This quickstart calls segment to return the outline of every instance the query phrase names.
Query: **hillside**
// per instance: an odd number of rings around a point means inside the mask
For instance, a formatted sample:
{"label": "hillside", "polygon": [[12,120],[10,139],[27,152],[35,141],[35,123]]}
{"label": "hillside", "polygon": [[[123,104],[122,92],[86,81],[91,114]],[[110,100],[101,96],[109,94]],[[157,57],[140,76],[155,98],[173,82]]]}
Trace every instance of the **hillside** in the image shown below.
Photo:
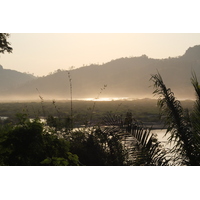
{"label": "hillside", "polygon": [[[107,87],[102,93],[100,97],[118,97],[141,98],[152,98],[153,87],[148,87],[153,85],[151,81],[149,81],[151,75],[157,73],[158,70],[167,86],[170,87],[178,98],[190,99],[194,98],[194,91],[190,82],[191,74],[191,70],[195,71],[199,80],[200,80],[200,45],[197,45],[186,50],[185,54],[174,58],[160,59],[156,59],[148,58],[145,54],[140,57],[120,58],[101,65],[95,65],[95,64],[71,70],[70,75],[72,80],[73,94],[73,98],[93,98],[97,97],[102,88],[106,83]],[[59,70],[53,74],[35,79],[33,79],[18,87],[12,88],[1,93],[1,98],[9,98],[13,97],[17,99],[25,98],[34,99],[38,99],[38,89],[41,96],[45,99],[70,99],[70,89],[68,75],[67,71]]]}
{"label": "hillside", "polygon": [[17,88],[23,84],[24,84],[29,81],[33,80],[37,77],[33,77],[35,76],[29,74],[23,73],[13,70],[7,69],[3,69],[3,66],[0,65],[0,92],[6,91]]}

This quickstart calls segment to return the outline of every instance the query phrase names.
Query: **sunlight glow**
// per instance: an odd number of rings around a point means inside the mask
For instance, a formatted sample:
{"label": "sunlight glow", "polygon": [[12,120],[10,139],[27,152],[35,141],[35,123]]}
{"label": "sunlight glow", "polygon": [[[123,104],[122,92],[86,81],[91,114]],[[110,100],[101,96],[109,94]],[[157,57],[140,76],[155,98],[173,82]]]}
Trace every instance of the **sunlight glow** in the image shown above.
{"label": "sunlight glow", "polygon": [[121,98],[85,98],[80,100],[89,101],[113,101],[124,100],[128,100],[128,97],[125,97]]}

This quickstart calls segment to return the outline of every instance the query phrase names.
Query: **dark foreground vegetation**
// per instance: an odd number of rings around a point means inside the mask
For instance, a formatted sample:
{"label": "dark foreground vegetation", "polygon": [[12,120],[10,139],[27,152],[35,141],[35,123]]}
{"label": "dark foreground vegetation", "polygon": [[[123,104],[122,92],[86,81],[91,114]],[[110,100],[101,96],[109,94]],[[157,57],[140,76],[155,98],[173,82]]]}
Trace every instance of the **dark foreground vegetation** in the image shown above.
{"label": "dark foreground vegetation", "polygon": [[[188,101],[181,102],[175,99],[174,95],[168,87],[167,89],[160,75],[156,73],[151,79],[154,83],[155,90],[154,93],[159,96],[158,102],[155,100],[147,99],[131,101],[93,102],[82,101],[58,102],[46,102],[41,98],[41,103],[1,103],[0,114],[9,118],[1,118],[0,133],[0,165],[13,166],[97,166],[112,166],[143,165],[147,166],[154,165],[158,166],[169,165],[200,165],[200,127],[199,123],[200,117],[200,87],[194,73],[191,80],[197,96],[196,102]],[[173,148],[169,149],[165,149],[157,139],[149,125],[156,127],[163,124],[167,128],[168,142],[173,144]],[[14,116],[13,113],[21,113]],[[162,123],[159,122],[161,117]]]}

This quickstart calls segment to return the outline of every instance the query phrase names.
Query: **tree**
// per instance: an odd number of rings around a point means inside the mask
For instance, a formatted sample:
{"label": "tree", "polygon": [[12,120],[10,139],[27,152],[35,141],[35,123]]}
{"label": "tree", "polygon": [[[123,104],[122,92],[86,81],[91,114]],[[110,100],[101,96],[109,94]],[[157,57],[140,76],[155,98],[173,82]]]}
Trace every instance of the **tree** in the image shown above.
{"label": "tree", "polygon": [[195,73],[193,73],[191,80],[193,86],[196,92],[197,99],[192,113],[190,114],[188,110],[184,110],[180,102],[175,98],[174,94],[171,89],[166,87],[160,74],[152,75],[151,79],[154,83],[155,91],[153,93],[159,95],[158,104],[160,108],[161,116],[163,117],[167,130],[166,134],[170,133],[170,137],[168,139],[169,143],[173,143],[175,144],[171,151],[173,153],[176,155],[175,162],[179,162],[182,165],[200,165],[200,127],[199,123],[200,115],[200,88]]}
{"label": "tree", "polygon": [[78,156],[70,152],[70,142],[58,137],[58,136],[53,134],[52,132],[46,131],[43,124],[36,119],[34,121],[30,121],[25,114],[18,114],[19,123],[14,125],[0,126],[0,165],[13,166],[42,166],[40,165],[48,166],[57,165],[55,166],[79,165],[79,161]]}
{"label": "tree", "polygon": [[[151,131],[151,129],[146,128],[143,124],[134,119],[131,112],[127,112],[125,119],[121,118],[123,116],[113,115],[109,113],[108,114],[104,119],[104,123],[107,127],[108,125],[107,131],[108,133],[113,132],[118,141],[124,141],[124,144],[127,156],[127,159],[125,160],[128,165],[143,166],[158,166],[169,165],[169,163],[168,152],[162,147],[161,142],[158,141],[156,137]],[[126,138],[131,138],[131,144],[126,145]]]}
{"label": "tree", "polygon": [[80,162],[82,165],[91,166],[119,166],[126,165],[126,157],[124,149],[121,142],[120,137],[117,132],[113,129],[109,128],[110,129],[103,129],[99,127],[94,128],[86,130],[79,130],[72,132],[65,136],[66,140],[71,142],[70,143],[70,148],[71,152],[77,155],[78,155]]}
{"label": "tree", "polygon": [[3,55],[6,50],[8,53],[12,53],[12,49],[13,50],[11,46],[10,45],[10,44],[7,40],[7,38],[11,35],[7,33],[0,33],[0,53],[3,53]]}

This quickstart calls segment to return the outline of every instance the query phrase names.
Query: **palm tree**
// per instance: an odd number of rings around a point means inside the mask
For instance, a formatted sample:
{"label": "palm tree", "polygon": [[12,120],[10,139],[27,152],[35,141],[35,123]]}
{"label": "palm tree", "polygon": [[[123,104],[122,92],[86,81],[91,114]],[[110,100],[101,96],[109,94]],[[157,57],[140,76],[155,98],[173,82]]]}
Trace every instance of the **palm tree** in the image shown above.
{"label": "palm tree", "polygon": [[143,165],[144,166],[160,166],[169,165],[169,162],[168,153],[163,147],[161,143],[157,140],[156,135],[153,134],[151,129],[145,127],[142,123],[135,120],[134,119],[134,124],[133,122],[128,130],[128,132],[135,140],[135,145],[133,142],[132,154],[135,159],[133,164],[139,166]]}
{"label": "palm tree", "polygon": [[123,116],[113,115],[109,112],[104,118],[104,124],[107,128],[107,132],[110,132],[111,130],[115,130],[115,134],[120,136],[121,140],[125,142],[126,144],[126,141],[127,137],[131,142],[127,145],[123,145],[125,146],[125,150],[128,154],[129,156],[128,163],[132,165],[139,166],[156,166],[169,165],[169,161],[167,151],[162,147],[161,142],[158,141],[156,137],[151,131],[152,130],[147,128],[140,122],[139,122],[132,117],[132,113],[128,111],[124,120],[122,117]]}
{"label": "palm tree", "polygon": [[171,89],[166,87],[160,74],[159,73],[155,75],[152,75],[151,79],[154,83],[155,91],[152,93],[159,95],[158,104],[160,109],[161,115],[164,119],[165,124],[167,128],[166,135],[170,132],[170,136],[167,141],[170,143],[174,142],[174,146],[171,150],[171,153],[174,153],[176,157],[175,161],[182,165],[200,165],[200,122],[200,89],[195,73],[192,74],[191,81],[193,85],[196,92],[197,98],[192,114],[190,114],[188,110],[184,110],[180,102],[175,98],[174,94]]}

